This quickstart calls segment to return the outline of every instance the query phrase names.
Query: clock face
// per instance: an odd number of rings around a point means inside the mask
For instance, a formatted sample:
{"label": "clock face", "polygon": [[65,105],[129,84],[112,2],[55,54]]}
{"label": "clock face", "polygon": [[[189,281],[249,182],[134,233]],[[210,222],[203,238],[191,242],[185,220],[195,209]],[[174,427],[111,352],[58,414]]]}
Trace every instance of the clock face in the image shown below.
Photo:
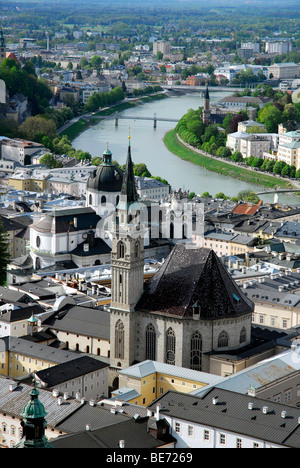
{"label": "clock face", "polygon": [[175,353],[172,351],[168,351],[166,357],[167,357],[167,361],[172,362],[176,361],[175,360]]}

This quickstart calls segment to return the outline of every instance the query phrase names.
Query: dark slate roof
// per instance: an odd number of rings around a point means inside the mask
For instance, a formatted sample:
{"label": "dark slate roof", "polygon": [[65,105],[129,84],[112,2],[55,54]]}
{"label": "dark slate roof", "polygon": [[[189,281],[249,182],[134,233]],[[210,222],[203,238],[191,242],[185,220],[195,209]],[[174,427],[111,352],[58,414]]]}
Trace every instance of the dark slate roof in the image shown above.
{"label": "dark slate roof", "polygon": [[50,441],[51,445],[55,448],[118,448],[120,440],[125,440],[125,450],[129,448],[135,448],[152,449],[163,446],[166,444],[174,442],[175,439],[171,436],[167,434],[164,439],[157,439],[147,432],[147,424],[148,418],[144,418],[136,421],[124,417],[124,421],[104,428],[92,431],[86,431],[72,435],[62,436]]}
{"label": "dark slate roof", "polygon": [[12,310],[6,311],[8,312],[3,311],[0,320],[9,323],[15,322],[28,319],[30,318],[32,314],[36,315],[40,314],[44,312],[44,309],[38,305],[32,305],[28,307],[22,307],[18,309]]}
{"label": "dark slate roof", "polygon": [[111,252],[111,247],[108,246],[105,241],[104,241],[100,238],[94,238],[94,239],[91,245],[89,245],[89,250],[85,250],[84,246],[87,242],[83,242],[76,247],[72,252],[72,255],[83,257],[81,256],[89,256],[105,254],[110,254]]}
{"label": "dark slate roof", "polygon": [[184,318],[193,317],[193,306],[197,303],[201,308],[200,319],[217,319],[221,317],[233,317],[251,313],[254,308],[252,301],[247,298],[232,279],[226,269],[213,251],[205,248],[189,248],[182,244],[177,244],[173,249],[158,272],[145,283],[144,292],[136,307],[137,310],[175,315]]}
{"label": "dark slate roof", "polygon": [[[35,230],[40,232],[63,233],[78,231],[87,229],[96,228],[98,223],[101,218],[97,215],[93,209],[88,207],[82,208],[75,209],[59,209],[52,212],[48,213],[43,217],[32,225]],[[77,220],[77,228],[74,222],[74,218],[78,219]]]}
{"label": "dark slate roof", "polygon": [[[172,391],[168,391],[160,398],[156,400],[149,407],[154,410],[157,404],[161,405],[160,414],[166,416],[196,423],[208,427],[212,427],[247,436],[252,438],[290,447],[300,448],[299,427],[298,419],[300,416],[300,409],[271,401],[249,396],[231,391],[218,388],[212,388],[201,397],[194,397],[190,395]],[[218,397],[218,404],[214,405],[212,401],[214,397]],[[248,409],[249,401],[255,405],[252,410]],[[268,413],[264,414],[262,410],[264,406],[268,407]],[[285,420],[281,415],[282,410],[287,412]]]}
{"label": "dark slate roof", "polygon": [[42,370],[36,373],[37,377],[50,388],[57,385],[70,380],[81,377],[88,374],[104,368],[108,366],[108,364],[101,361],[88,356],[82,356],[77,359],[72,360],[71,362],[63,363],[57,365],[53,367]]}
{"label": "dark slate roof", "polygon": [[68,310],[53,314],[53,316],[44,322],[43,325],[49,327],[62,331],[89,336],[101,338],[106,340],[110,340],[110,312],[100,309],[77,306],[74,306]]}

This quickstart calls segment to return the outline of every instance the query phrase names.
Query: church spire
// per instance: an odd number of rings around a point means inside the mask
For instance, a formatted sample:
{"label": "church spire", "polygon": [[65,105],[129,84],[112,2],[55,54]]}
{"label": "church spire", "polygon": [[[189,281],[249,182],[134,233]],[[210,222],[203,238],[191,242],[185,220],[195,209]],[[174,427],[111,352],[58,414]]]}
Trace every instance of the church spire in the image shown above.
{"label": "church spire", "polygon": [[[134,203],[138,200],[138,194],[136,188],[134,173],[133,168],[133,164],[131,154],[131,150],[130,137],[129,135],[128,151],[126,164],[121,191],[121,199],[127,202],[127,205]],[[126,198],[126,200],[123,199]]]}

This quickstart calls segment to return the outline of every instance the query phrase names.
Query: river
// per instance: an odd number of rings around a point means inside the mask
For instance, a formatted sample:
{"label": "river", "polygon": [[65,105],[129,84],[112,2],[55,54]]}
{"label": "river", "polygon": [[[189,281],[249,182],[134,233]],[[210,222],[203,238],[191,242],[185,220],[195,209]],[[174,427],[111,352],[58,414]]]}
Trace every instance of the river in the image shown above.
{"label": "river", "polygon": [[[119,113],[120,119],[116,128],[114,118],[104,120],[80,134],[72,143],[74,148],[87,151],[93,156],[102,156],[107,144],[113,155],[113,160],[125,165],[127,155],[128,137],[130,131],[132,158],[134,163],[145,163],[153,176],[159,176],[167,180],[175,190],[179,188],[192,191],[199,195],[207,191],[214,196],[217,192],[222,192],[229,197],[236,196],[240,190],[248,190],[259,191],[260,187],[220,174],[215,173],[181,159],[167,150],[162,139],[166,132],[174,128],[176,124],[172,122],[157,122],[157,128],[153,129],[153,121],[135,120],[122,120],[121,116],[148,117],[166,118],[179,119],[191,108],[196,109],[203,105],[203,98],[197,93],[190,94],[146,103]],[[299,198],[289,195],[280,195],[280,203],[298,204]],[[210,92],[210,103],[215,102],[230,94],[230,92]],[[263,195],[264,202],[273,202],[273,195]]]}

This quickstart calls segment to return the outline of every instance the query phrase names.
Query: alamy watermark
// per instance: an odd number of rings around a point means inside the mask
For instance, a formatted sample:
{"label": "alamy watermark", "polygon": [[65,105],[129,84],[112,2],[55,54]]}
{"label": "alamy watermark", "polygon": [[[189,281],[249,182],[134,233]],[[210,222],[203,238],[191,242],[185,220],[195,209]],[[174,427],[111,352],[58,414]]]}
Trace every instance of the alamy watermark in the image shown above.
{"label": "alamy watermark", "polygon": [[143,236],[147,239],[155,240],[164,239],[173,239],[177,242],[185,243],[187,247],[193,248],[197,247],[196,242],[203,238],[204,234],[204,203],[193,203],[186,201],[178,201],[168,204],[160,204],[140,201],[127,204],[126,198],[121,199],[117,207],[109,204],[102,206],[103,216],[97,226],[97,233],[98,237],[106,237],[111,233],[117,232],[121,235],[127,235],[135,238]]}

